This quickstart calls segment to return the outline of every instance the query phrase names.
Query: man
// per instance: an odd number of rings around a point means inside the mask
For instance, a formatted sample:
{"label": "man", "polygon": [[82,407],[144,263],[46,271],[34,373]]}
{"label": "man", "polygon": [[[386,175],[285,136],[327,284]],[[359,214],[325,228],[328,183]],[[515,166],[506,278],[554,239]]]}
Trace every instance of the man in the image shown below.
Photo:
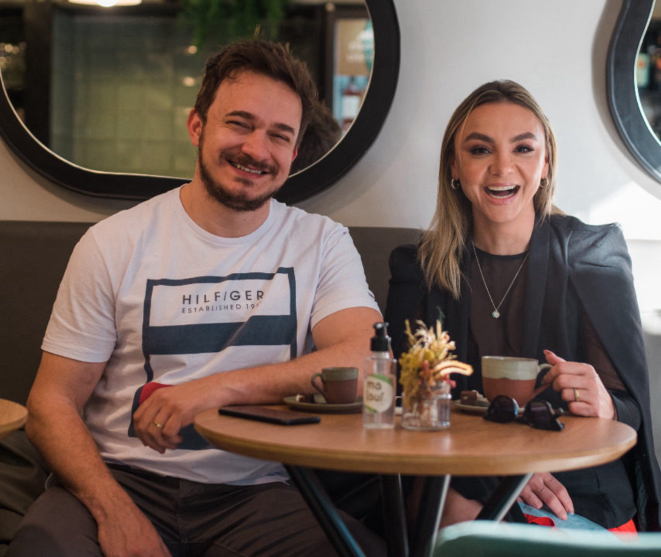
{"label": "man", "polygon": [[[188,119],[188,132],[199,153],[192,182],[116,215],[91,228],[74,251],[59,292],[43,345],[43,359],[28,402],[30,417],[25,430],[52,468],[56,481],[30,509],[11,546],[10,555],[102,555],[108,556],[223,555],[332,555],[324,535],[298,493],[287,483],[283,466],[213,449],[191,428],[195,415],[206,409],[235,404],[277,403],[286,395],[311,392],[310,376],[325,365],[361,366],[368,349],[372,323],[382,319],[368,291],[358,255],[345,229],[328,219],[285,206],[271,199],[285,182],[317,93],[306,68],[280,45],[253,40],[227,47],[207,63],[203,85]],[[373,541],[357,522],[349,526],[368,545]]]}

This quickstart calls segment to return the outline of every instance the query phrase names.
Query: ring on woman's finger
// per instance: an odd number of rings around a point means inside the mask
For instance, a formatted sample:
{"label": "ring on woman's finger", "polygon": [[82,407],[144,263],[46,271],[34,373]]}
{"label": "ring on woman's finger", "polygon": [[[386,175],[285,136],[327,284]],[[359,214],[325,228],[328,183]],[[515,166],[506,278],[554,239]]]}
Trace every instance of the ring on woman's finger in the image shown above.
{"label": "ring on woman's finger", "polygon": [[156,428],[160,429],[164,428],[162,427],[164,426],[156,421],[153,421],[152,423]]}
{"label": "ring on woman's finger", "polygon": [[578,389],[577,388],[573,388],[574,395],[575,401],[576,402],[580,402],[580,398]]}

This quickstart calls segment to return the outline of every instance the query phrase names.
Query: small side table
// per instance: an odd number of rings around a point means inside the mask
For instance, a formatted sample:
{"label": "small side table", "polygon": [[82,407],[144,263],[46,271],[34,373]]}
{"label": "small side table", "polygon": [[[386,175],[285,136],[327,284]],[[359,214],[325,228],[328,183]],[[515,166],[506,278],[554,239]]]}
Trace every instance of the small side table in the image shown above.
{"label": "small side table", "polygon": [[26,423],[28,413],[27,409],[23,406],[15,402],[3,399],[0,399],[0,440],[6,437]]}

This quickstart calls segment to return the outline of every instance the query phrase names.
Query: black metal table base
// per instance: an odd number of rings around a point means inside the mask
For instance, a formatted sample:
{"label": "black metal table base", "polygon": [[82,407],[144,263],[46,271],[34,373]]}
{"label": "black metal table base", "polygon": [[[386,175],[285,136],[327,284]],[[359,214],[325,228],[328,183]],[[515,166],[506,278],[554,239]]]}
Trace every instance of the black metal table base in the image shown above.
{"label": "black metal table base", "polygon": [[[401,477],[397,475],[387,476],[383,474],[380,478],[384,504],[388,557],[424,557],[432,554],[450,481],[450,475],[426,477],[416,524],[410,543],[411,549],[410,554],[407,536],[405,510],[401,485]],[[315,473],[309,468],[293,466],[285,466],[294,484],[298,488],[306,502],[324,530],[340,557],[365,557],[363,552],[354,539],[325,492]],[[484,506],[477,519],[499,521],[505,516],[533,474],[527,474],[520,476],[505,476]]]}
{"label": "black metal table base", "polygon": [[340,557],[365,557],[363,552],[351,535],[346,526],[333,506],[314,472],[307,467],[285,466],[288,473],[294,484],[299,490],[306,502],[324,530]]}
{"label": "black metal table base", "polygon": [[533,474],[530,473],[522,476],[507,476],[503,478],[498,486],[494,491],[478,516],[476,520],[484,520],[501,521],[515,502],[517,498],[528,482]]}
{"label": "black metal table base", "polygon": [[423,557],[429,554],[434,546],[440,523],[441,518],[450,481],[450,475],[435,477],[427,477],[424,482],[424,486],[417,518],[416,525],[411,542],[411,557]]}
{"label": "black metal table base", "polygon": [[407,534],[407,530],[404,501],[400,475],[380,475],[381,492],[383,501],[383,506],[384,520],[388,553],[388,557],[406,557],[409,553]]}

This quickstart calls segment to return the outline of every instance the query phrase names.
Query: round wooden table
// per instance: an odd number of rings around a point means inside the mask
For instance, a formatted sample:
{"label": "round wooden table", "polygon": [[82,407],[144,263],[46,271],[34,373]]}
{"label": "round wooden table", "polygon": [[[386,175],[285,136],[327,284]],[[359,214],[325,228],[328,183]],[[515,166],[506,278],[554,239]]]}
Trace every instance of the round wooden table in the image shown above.
{"label": "round wooden table", "polygon": [[519,423],[499,424],[486,421],[479,416],[453,411],[450,429],[434,432],[405,430],[398,425],[392,430],[369,430],[363,428],[361,414],[321,415],[321,422],[317,424],[282,426],[219,415],[215,409],[199,414],[195,421],[196,430],[219,448],[247,456],[276,461],[292,465],[358,472],[417,475],[512,475],[546,471],[563,471],[599,465],[615,460],[636,444],[636,431],[626,425],[612,420],[566,416],[560,418],[566,428],[560,432],[539,430]]}
{"label": "round wooden table", "polygon": [[2,439],[21,427],[26,422],[28,413],[25,407],[17,403],[8,400],[0,399],[0,439]]}
{"label": "round wooden table", "polygon": [[[307,469],[316,468],[394,476],[401,474],[428,477],[428,485],[419,514],[426,523],[419,525],[412,542],[412,555],[423,555],[432,547],[450,475],[468,476],[475,475],[508,476],[492,499],[485,507],[489,511],[479,517],[500,519],[509,509],[533,472],[556,472],[596,466],[616,460],[636,444],[637,434],[630,426],[611,420],[565,415],[559,419],[566,425],[563,431],[544,431],[517,423],[500,424],[486,421],[479,415],[465,414],[453,409],[450,429],[434,432],[405,430],[397,423],[393,430],[371,430],[362,428],[362,414],[321,414],[320,424],[283,426],[220,415],[215,409],[200,413],[195,420],[195,429],[219,448],[246,456],[281,462],[288,466],[288,471],[312,508],[318,496]],[[405,541],[398,541],[396,550],[389,549],[390,555],[402,555],[408,552]],[[393,519],[393,529],[403,528],[402,512]],[[361,555],[360,551],[347,548],[343,551],[337,548],[341,555]],[[322,504],[318,516],[329,514],[328,505]],[[391,502],[395,498],[401,508],[401,498],[388,496]]]}

